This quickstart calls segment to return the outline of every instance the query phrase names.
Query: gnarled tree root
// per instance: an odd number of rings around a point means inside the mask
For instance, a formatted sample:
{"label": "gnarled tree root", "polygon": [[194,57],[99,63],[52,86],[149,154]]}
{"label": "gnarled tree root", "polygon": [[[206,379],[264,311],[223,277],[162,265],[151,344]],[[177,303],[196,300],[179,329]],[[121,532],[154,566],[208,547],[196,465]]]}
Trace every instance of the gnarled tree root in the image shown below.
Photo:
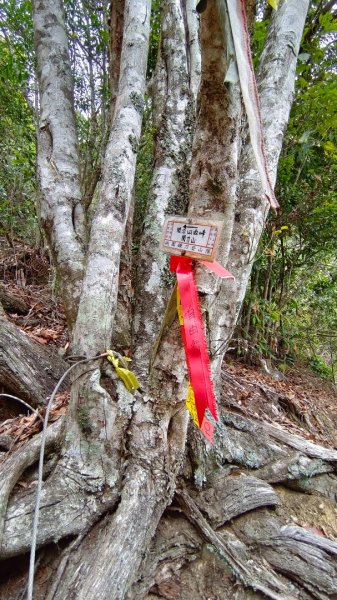
{"label": "gnarled tree root", "polygon": [[283,582],[279,579],[274,571],[263,561],[258,558],[249,550],[245,544],[241,542],[232,534],[228,532],[224,532],[220,535],[215,532],[203,516],[195,503],[186,491],[180,490],[177,494],[177,498],[186,516],[201,532],[203,536],[214,548],[219,555],[226,563],[231,571],[244,586],[260,591],[272,600],[294,600],[295,597]]}
{"label": "gnarled tree root", "polygon": [[[17,482],[27,468],[36,462],[38,458],[41,444],[42,433],[35,436],[22,447],[18,448],[14,453],[4,460],[0,467],[0,479],[1,483],[0,492],[0,556],[2,556],[2,550],[4,543],[3,535],[4,531],[4,526],[9,496]],[[46,451],[50,451],[54,447],[61,441],[63,420],[60,419],[48,428],[46,438]]]}

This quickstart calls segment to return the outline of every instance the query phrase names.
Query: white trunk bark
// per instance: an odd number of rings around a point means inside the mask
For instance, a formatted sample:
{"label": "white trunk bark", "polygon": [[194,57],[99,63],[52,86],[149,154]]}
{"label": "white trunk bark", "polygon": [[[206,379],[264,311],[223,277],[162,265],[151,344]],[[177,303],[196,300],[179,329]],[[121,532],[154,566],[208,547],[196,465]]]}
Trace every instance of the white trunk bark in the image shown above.
{"label": "white trunk bark", "polygon": [[[225,266],[227,261],[230,247],[235,212],[238,172],[238,159],[241,148],[240,136],[241,116],[241,98],[238,84],[225,84],[224,82],[229,64],[224,28],[218,15],[216,3],[209,3],[201,18],[202,70],[197,128],[193,146],[193,157],[190,182],[190,195],[189,214],[221,220],[224,222],[224,230],[217,260]],[[205,269],[197,267],[197,286],[203,295],[202,306],[210,350],[213,351],[213,339],[220,339],[223,306],[218,300],[221,283],[219,279]],[[218,372],[223,359],[219,356],[217,361],[213,361],[212,367],[216,388]],[[231,287],[231,283],[226,282],[224,285]]]}
{"label": "white trunk bark", "polygon": [[[140,246],[137,270],[137,295],[139,299],[135,308],[134,321],[135,345],[135,364],[140,375],[146,376],[152,347],[155,337],[158,333],[171,285],[167,270],[167,257],[160,251],[159,244],[165,216],[169,213],[185,214],[188,203],[187,190],[195,108],[195,91],[198,86],[199,60],[200,55],[197,37],[197,19],[195,13],[188,11],[188,26],[186,30],[180,0],[169,0],[162,5],[162,26],[159,59],[155,76],[153,100],[154,104],[154,117],[157,128],[157,144],[154,171],[144,228]],[[189,35],[193,41],[189,47]]]}
{"label": "white trunk bark", "polygon": [[78,353],[86,355],[95,355],[110,344],[117,300],[120,253],[131,201],[137,152],[140,134],[143,109],[150,20],[150,0],[129,0],[125,6],[124,30],[119,84],[114,116],[105,157],[100,194],[92,221],[87,264],[74,334],[74,347]]}
{"label": "white trunk bark", "polygon": [[[257,78],[260,95],[261,110],[264,129],[266,152],[269,171],[273,185],[275,184],[278,160],[282,145],[284,132],[288,119],[293,97],[297,56],[308,7],[308,0],[287,0],[273,13],[264,50],[261,57]],[[246,290],[254,258],[269,210],[269,204],[263,197],[260,179],[251,147],[248,141],[242,147],[240,162],[240,176],[238,188],[238,199],[235,211],[235,219],[227,267],[236,277],[235,284],[223,282],[217,302],[219,320],[217,321],[218,327],[211,330],[211,350],[220,363],[232,335]]]}
{"label": "white trunk bark", "polygon": [[47,235],[53,257],[58,271],[68,323],[72,326],[76,316],[82,281],[84,265],[84,244],[85,239],[84,222],[79,180],[77,140],[73,103],[73,86],[68,49],[68,43],[64,27],[64,15],[61,0],[34,0],[33,5],[34,26],[41,105],[38,139],[38,169],[41,192],[41,220]]}

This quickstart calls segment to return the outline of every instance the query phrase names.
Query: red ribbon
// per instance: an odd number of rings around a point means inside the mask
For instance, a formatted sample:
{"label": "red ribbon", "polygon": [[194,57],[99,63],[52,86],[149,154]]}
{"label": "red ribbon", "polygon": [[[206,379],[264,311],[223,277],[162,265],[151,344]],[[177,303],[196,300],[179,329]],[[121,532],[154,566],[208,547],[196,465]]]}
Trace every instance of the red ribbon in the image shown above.
{"label": "red ribbon", "polygon": [[[207,408],[217,422],[218,421],[216,402],[211,376],[211,371],[199,302],[197,290],[192,267],[192,258],[171,255],[170,260],[170,270],[176,273],[183,317],[182,334],[190,380],[193,390],[198,418],[199,426],[208,440],[212,442],[212,438],[214,426],[204,415]],[[201,263],[219,276],[233,279],[235,278],[218,263],[200,260]]]}

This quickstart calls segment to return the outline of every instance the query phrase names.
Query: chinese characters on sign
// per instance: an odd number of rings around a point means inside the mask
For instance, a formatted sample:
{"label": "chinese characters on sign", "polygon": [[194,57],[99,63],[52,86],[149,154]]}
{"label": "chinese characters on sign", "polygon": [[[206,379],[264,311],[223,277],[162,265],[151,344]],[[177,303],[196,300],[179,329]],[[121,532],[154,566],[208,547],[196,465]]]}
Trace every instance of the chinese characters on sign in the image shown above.
{"label": "chinese characters on sign", "polygon": [[169,252],[171,254],[177,254],[189,256],[196,258],[201,257],[205,260],[213,260],[215,255],[219,240],[221,231],[222,223],[216,221],[212,221],[197,219],[192,219],[177,217],[168,217],[165,223],[161,247],[163,251]]}
{"label": "chinese characters on sign", "polygon": [[219,277],[234,279],[234,277],[215,260],[221,234],[223,222],[201,218],[192,218],[176,216],[171,216],[166,218],[164,225],[161,242],[161,249],[170,254],[170,271],[176,273],[177,281],[176,295],[177,299],[177,309],[185,350],[189,381],[186,405],[196,426],[200,428],[205,438],[212,444],[215,423],[218,419],[215,393],[213,388],[210,363],[195,279],[193,269],[193,259],[198,261]]}

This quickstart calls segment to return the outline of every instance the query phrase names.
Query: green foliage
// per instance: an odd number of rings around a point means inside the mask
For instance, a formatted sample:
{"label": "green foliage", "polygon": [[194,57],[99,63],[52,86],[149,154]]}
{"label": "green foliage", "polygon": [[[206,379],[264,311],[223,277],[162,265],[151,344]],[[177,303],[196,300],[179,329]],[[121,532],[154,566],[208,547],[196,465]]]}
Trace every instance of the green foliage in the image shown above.
{"label": "green foliage", "polygon": [[151,10],[151,26],[149,48],[148,60],[147,69],[147,79],[149,79],[153,76],[156,65],[158,52],[158,47],[160,42],[161,20],[160,8],[160,4],[159,0],[153,0]]}
{"label": "green foliage", "polygon": [[148,202],[153,170],[154,156],[154,128],[152,118],[152,108],[150,100],[146,100],[143,118],[143,125],[137,160],[135,182],[135,203],[134,226],[134,238],[135,248],[137,251],[139,240],[141,235]]}
{"label": "green foliage", "polygon": [[[334,378],[337,364],[337,279],[336,275],[337,261],[336,237],[337,225],[337,126],[336,17],[330,12],[322,13],[320,3],[312,2],[302,42],[297,70],[296,93],[279,165],[276,195],[281,205],[280,214],[270,216],[253,269],[250,288],[247,294],[240,324],[240,333],[248,342],[255,352],[281,360],[293,360],[297,357],[307,360],[309,365],[322,375]],[[267,21],[257,22],[254,35],[254,47],[258,56],[264,41]]]}
{"label": "green foliage", "polygon": [[317,374],[321,377],[324,378],[330,379],[332,374],[331,369],[323,359],[319,356],[313,355],[315,356],[310,357],[309,363],[308,363],[310,368]]}
{"label": "green foliage", "polygon": [[108,50],[109,40],[108,21],[110,4],[108,0],[98,0],[93,3],[82,0],[64,0],[70,56],[74,81],[74,91],[75,109],[78,132],[81,169],[81,187],[86,204],[90,205],[95,188],[92,184],[99,179],[101,158],[106,144],[109,119],[110,92],[108,70]]}
{"label": "green foliage", "polygon": [[36,144],[34,117],[34,97],[35,83],[33,75],[32,50],[32,27],[30,2],[0,2],[0,164],[0,218],[1,228],[9,239],[15,236],[30,238],[36,225],[35,206],[35,178]]}

